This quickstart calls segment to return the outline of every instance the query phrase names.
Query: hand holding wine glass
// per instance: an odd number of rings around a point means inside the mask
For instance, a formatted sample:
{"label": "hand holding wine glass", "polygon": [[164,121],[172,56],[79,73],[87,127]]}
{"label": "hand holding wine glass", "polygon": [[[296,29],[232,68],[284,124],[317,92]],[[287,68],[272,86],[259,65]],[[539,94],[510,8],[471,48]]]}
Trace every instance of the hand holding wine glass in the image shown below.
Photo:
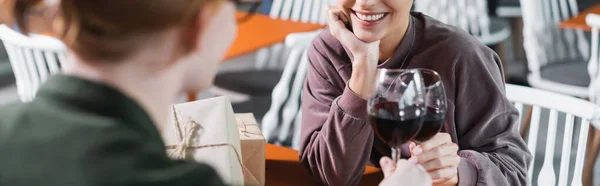
{"label": "hand holding wine glass", "polygon": [[421,73],[423,77],[426,94],[426,114],[421,129],[415,138],[416,146],[411,145],[411,149],[414,161],[418,161],[430,174],[434,181],[434,185],[456,185],[458,180],[457,173],[457,169],[460,159],[457,154],[458,146],[451,141],[451,137],[446,133],[439,133],[444,123],[446,114],[446,95],[440,75],[435,71],[428,69],[418,69]]}
{"label": "hand holding wine glass", "polygon": [[460,158],[457,153],[459,149],[458,145],[452,142],[449,134],[445,133],[437,133],[433,138],[418,145],[412,149],[413,157],[410,159],[414,159],[428,171],[434,181],[433,180],[434,185],[441,183],[445,183],[443,185],[450,181],[455,182],[453,185],[457,184],[458,180],[458,166],[460,162]]}

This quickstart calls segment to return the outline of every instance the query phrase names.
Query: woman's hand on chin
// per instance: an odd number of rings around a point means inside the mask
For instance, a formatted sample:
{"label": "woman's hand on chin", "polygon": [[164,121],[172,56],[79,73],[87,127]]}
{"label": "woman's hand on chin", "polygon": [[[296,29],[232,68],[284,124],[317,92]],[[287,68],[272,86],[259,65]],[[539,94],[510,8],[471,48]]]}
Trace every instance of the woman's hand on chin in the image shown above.
{"label": "woman's hand on chin", "polygon": [[354,61],[352,61],[353,67],[352,75],[349,81],[349,85],[351,90],[363,99],[367,99],[373,90],[373,86],[372,85],[375,79],[379,55],[379,45],[380,41],[370,42],[372,43],[366,43],[358,39],[355,34],[346,28],[345,23],[349,23],[348,16],[344,15],[343,11],[336,7],[329,7],[328,16],[329,32],[345,47],[352,53]]}

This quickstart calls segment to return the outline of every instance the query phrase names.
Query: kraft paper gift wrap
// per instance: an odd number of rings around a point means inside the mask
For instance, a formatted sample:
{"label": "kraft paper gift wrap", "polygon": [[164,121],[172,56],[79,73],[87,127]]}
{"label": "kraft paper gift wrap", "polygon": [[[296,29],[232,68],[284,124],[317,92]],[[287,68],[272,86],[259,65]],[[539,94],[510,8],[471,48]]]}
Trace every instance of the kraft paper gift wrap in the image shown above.
{"label": "kraft paper gift wrap", "polygon": [[249,113],[243,114],[236,114],[238,129],[241,142],[242,156],[242,161],[244,165],[245,186],[258,186],[265,185],[265,161],[266,141],[253,114]]}
{"label": "kraft paper gift wrap", "polygon": [[169,157],[176,159],[182,159],[205,163],[213,167],[224,181],[226,183],[232,185],[243,185],[244,181],[243,165],[241,159],[241,148],[236,119],[233,112],[230,101],[225,97],[218,97],[192,102],[172,105],[169,123],[163,127],[161,134],[165,142]]}

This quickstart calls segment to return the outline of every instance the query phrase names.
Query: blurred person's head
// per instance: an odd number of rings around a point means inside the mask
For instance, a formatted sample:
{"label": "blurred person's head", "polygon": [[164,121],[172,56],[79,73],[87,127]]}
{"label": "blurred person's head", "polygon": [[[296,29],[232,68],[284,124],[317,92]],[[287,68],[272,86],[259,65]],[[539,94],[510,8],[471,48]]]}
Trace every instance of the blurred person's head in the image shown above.
{"label": "blurred person's head", "polygon": [[351,25],[356,36],[361,40],[368,43],[380,40],[382,40],[388,36],[404,32],[402,29],[406,29],[409,22],[410,11],[413,4],[413,0],[336,0],[338,4],[343,8],[345,13],[349,15],[351,19]]}
{"label": "blurred person's head", "polygon": [[14,20],[13,15],[14,4],[14,0],[0,0],[0,24],[13,25]]}
{"label": "blurred person's head", "polygon": [[[216,73],[218,64],[233,41],[236,32],[235,7],[231,0],[29,0],[16,0],[14,12],[15,18],[22,31],[26,33],[30,27],[29,19],[32,14],[51,17],[52,33],[62,40],[69,49],[67,63],[63,67],[65,74],[114,86],[141,104],[158,125],[167,121],[168,105],[172,104],[178,96],[185,92],[197,92],[210,86]],[[43,1],[49,6],[47,10],[56,12],[32,12],[31,7]]]}
{"label": "blurred person's head", "polygon": [[[66,73],[72,72],[76,73],[82,68],[93,71],[86,75],[102,72],[128,74],[132,76],[146,76],[154,78],[166,77],[180,92],[197,91],[205,88],[211,84],[219,62],[232,42],[236,31],[236,24],[234,14],[235,9],[234,4],[224,0],[122,0],[116,1],[94,0],[45,0],[56,2],[59,10],[52,22],[52,30],[68,47],[70,51],[70,65],[65,68]],[[27,22],[30,8],[43,0],[16,0],[14,16],[22,30],[27,31],[29,26]]]}

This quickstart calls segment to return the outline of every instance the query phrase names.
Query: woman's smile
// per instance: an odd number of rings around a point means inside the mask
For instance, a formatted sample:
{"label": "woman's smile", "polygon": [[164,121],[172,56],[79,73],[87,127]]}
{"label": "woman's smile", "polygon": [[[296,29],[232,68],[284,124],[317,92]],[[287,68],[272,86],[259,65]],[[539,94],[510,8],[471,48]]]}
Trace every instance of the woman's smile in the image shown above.
{"label": "woman's smile", "polygon": [[376,25],[380,23],[388,17],[389,13],[385,12],[376,12],[362,11],[358,11],[352,10],[352,17],[356,22],[365,27],[375,26]]}

